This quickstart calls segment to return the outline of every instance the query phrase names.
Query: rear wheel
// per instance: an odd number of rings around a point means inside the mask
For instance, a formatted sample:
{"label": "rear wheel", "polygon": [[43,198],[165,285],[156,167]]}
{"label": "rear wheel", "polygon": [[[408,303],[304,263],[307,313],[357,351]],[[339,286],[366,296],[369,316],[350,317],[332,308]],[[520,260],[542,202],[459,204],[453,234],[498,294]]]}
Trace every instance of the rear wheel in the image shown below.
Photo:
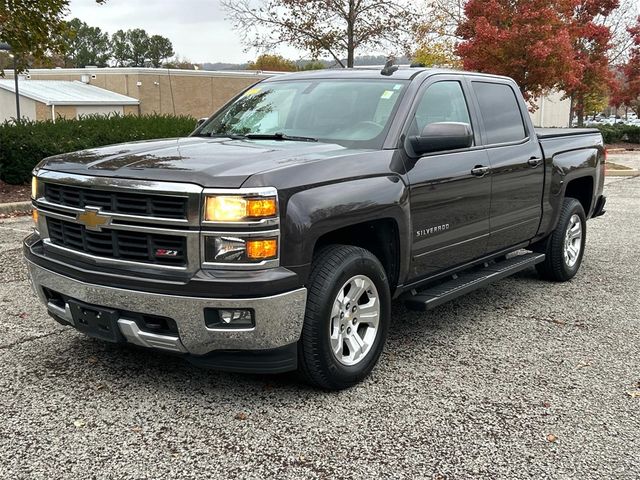
{"label": "rear wheel", "polygon": [[343,389],[356,384],[369,374],[376,364],[385,343],[390,315],[390,293],[385,271],[376,257],[368,251],[359,247],[339,245],[333,245],[320,250],[313,263],[308,288],[308,298],[302,335],[299,344],[299,368],[304,377],[314,385],[329,389]]}
{"label": "rear wheel", "polygon": [[545,261],[536,266],[539,274],[543,278],[555,281],[567,281],[575,276],[580,267],[584,251],[586,238],[586,217],[581,203],[573,198],[566,198],[563,203],[561,214],[556,228],[546,242],[545,252],[546,256]]}

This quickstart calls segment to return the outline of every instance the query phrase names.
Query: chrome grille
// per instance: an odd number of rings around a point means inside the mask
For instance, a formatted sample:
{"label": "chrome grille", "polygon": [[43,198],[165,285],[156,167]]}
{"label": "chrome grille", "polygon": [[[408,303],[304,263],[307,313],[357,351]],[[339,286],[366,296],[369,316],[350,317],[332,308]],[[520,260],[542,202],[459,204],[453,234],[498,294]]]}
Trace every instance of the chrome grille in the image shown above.
{"label": "chrome grille", "polygon": [[186,238],[180,236],[105,229],[99,232],[87,230],[84,226],[74,223],[53,218],[47,218],[47,224],[50,240],[53,244],[93,255],[115,259],[174,266],[184,266],[186,262]]}
{"label": "chrome grille", "polygon": [[99,207],[105,212],[176,219],[187,219],[187,198],[167,195],[155,195],[143,194],[120,191],[103,190],[84,188],[72,185],[65,185],[54,183],[45,183],[44,188],[44,198],[49,202],[54,204],[77,208],[85,208],[86,206]]}

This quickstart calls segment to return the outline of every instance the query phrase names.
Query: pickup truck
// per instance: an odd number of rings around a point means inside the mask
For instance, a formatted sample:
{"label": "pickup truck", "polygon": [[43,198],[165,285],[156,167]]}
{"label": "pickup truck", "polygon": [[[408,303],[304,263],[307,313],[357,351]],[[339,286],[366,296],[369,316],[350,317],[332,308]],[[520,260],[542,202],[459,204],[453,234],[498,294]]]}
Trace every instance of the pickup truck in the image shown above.
{"label": "pickup truck", "polygon": [[32,190],[35,231],[24,241],[24,255],[34,290],[54,319],[93,337],[181,355],[196,364],[234,372],[274,373],[298,370],[307,382],[324,389],[344,389],[362,380],[377,364],[390,326],[392,299],[423,311],[533,265],[544,279],[567,282],[576,275],[584,255],[587,219],[603,215],[605,152],[599,131],[588,129],[534,129],[518,87],[510,78],[474,73],[418,68],[384,70],[329,70],[273,76],[242,92],[185,138],[126,143],[45,158],[34,170]]}

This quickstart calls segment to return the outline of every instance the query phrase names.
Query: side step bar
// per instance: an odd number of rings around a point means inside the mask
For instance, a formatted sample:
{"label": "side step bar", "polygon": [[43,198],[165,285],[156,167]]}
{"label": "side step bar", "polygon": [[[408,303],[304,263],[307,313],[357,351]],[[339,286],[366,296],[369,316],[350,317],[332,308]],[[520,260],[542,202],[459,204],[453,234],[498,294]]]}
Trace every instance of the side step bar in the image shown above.
{"label": "side step bar", "polygon": [[449,280],[431,287],[419,291],[414,295],[405,297],[405,304],[410,310],[426,311],[486,285],[492,282],[509,276],[517,272],[528,268],[545,260],[545,254],[535,253],[529,253],[509,258],[502,261],[489,264],[460,273]]}

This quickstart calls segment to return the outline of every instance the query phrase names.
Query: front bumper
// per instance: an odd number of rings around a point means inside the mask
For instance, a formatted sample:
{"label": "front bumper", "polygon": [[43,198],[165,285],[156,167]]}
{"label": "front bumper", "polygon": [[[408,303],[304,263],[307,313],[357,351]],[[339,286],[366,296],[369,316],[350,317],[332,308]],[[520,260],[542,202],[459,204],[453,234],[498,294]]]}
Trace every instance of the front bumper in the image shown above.
{"label": "front bumper", "polygon": [[[178,335],[161,335],[141,330],[134,320],[123,317],[117,321],[122,334],[130,343],[162,350],[201,356],[220,351],[266,351],[290,346],[298,341],[302,330],[307,292],[306,287],[275,295],[257,298],[207,298],[155,293],[117,288],[83,282],[54,272],[34,263],[27,259],[26,262],[34,290],[52,314],[72,325],[74,321],[66,308],[52,304],[47,298],[44,288],[89,304],[118,310],[129,311],[173,319],[177,324]],[[224,309],[233,308],[253,309],[255,317],[255,327],[248,329],[211,329],[204,322],[204,308]]]}

